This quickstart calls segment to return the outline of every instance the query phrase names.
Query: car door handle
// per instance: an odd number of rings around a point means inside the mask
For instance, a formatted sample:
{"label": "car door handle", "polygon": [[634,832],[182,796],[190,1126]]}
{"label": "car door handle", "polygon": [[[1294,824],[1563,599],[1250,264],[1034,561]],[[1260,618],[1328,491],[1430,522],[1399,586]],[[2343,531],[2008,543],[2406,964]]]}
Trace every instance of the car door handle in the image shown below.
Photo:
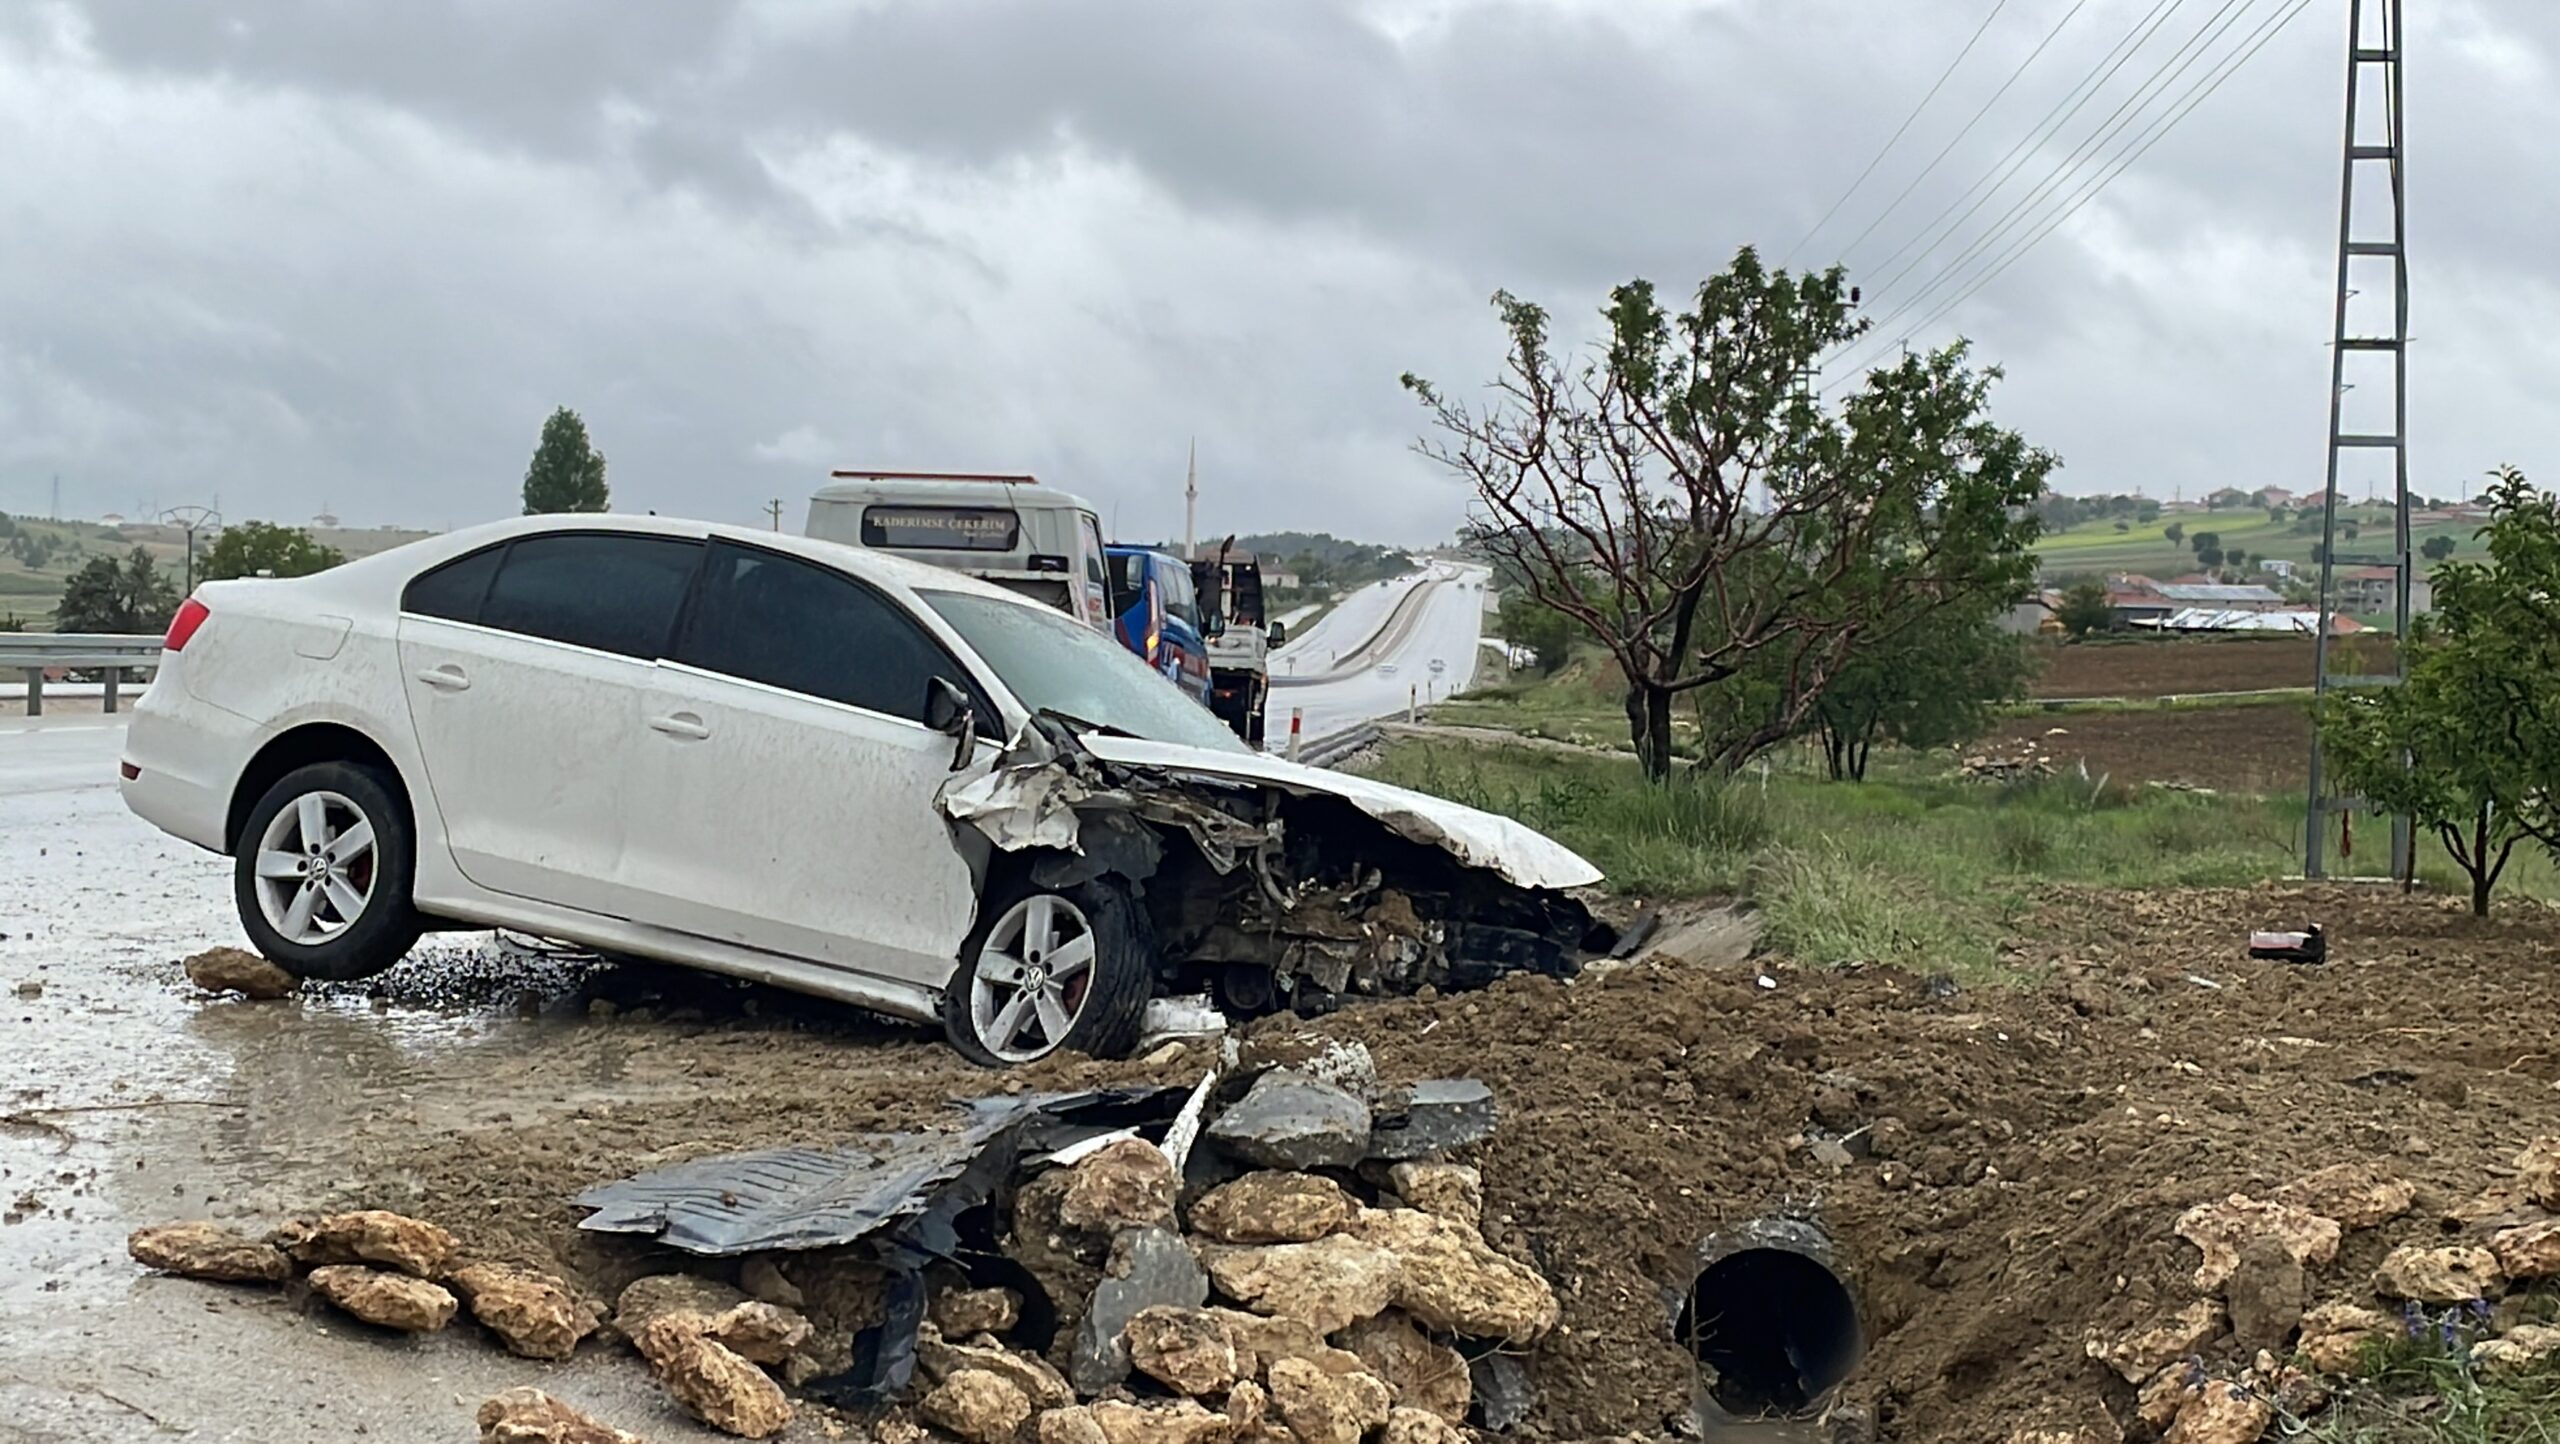
{"label": "car door handle", "polygon": [[711,734],[711,730],[698,715],[687,711],[651,719],[648,725],[654,730],[673,737],[695,740],[707,739]]}
{"label": "car door handle", "polygon": [[468,677],[459,667],[447,664],[419,671],[415,675],[420,682],[440,690],[453,691],[467,690],[471,684]]}

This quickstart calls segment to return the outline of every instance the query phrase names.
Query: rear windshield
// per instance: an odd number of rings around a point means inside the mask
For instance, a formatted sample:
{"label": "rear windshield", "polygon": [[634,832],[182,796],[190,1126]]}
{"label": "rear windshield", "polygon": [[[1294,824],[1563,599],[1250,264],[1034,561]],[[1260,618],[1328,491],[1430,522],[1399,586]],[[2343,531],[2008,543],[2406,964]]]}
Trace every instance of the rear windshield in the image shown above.
{"label": "rear windshield", "polygon": [[1015,549],[1020,539],[1020,523],[1017,514],[1009,508],[882,504],[866,507],[861,520],[862,545],[878,549],[1007,552]]}
{"label": "rear windshield", "polygon": [[1062,614],[979,595],[925,589],[919,595],[957,631],[1029,710],[1050,710],[1142,738],[1227,752],[1250,751],[1221,721],[1124,647]]}

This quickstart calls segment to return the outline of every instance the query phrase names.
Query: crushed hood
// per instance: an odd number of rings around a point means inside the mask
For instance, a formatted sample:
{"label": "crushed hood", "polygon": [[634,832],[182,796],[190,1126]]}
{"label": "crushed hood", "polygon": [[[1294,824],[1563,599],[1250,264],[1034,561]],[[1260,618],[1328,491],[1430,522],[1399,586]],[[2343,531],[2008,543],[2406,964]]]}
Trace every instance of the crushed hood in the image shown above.
{"label": "crushed hood", "polygon": [[1518,887],[1560,889],[1598,884],[1604,874],[1573,851],[1521,823],[1443,799],[1340,772],[1311,767],[1264,754],[1226,752],[1134,738],[1087,733],[1079,742],[1096,758],[1115,765],[1159,771],[1169,777],[1274,786],[1299,795],[1337,796],[1406,839],[1443,849],[1467,865],[1492,871]]}

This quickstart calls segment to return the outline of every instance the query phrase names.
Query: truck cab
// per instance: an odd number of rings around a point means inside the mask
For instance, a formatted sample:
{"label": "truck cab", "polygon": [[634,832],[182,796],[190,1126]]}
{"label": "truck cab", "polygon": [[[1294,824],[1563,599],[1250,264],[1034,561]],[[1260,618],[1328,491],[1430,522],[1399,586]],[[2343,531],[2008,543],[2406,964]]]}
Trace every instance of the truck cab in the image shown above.
{"label": "truck cab", "polygon": [[1277,622],[1266,622],[1259,564],[1253,554],[1233,552],[1231,536],[1214,557],[1190,562],[1196,590],[1211,621],[1207,647],[1211,681],[1210,706],[1239,736],[1257,748],[1265,744],[1270,651],[1285,643],[1285,629]]}
{"label": "truck cab", "polygon": [[1115,544],[1106,549],[1116,639],[1205,707],[1211,704],[1210,645],[1191,567],[1169,553],[1141,547]]}
{"label": "truck cab", "polygon": [[804,533],[811,538],[879,550],[968,574],[1042,601],[1106,633],[1114,630],[1112,594],[1098,513],[1088,501],[1021,474],[838,470],[812,496]]}

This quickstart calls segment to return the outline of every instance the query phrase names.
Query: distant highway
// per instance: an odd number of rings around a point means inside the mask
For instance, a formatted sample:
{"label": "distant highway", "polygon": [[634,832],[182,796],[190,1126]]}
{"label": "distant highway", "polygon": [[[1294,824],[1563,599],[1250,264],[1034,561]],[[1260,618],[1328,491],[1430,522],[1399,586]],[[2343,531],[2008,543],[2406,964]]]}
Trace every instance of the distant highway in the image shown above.
{"label": "distant highway", "polygon": [[1411,702],[1441,699],[1471,684],[1479,659],[1487,569],[1455,564],[1438,564],[1383,587],[1369,586],[1351,595],[1275,658],[1268,745],[1284,751],[1292,712],[1302,713],[1302,736],[1311,739],[1363,722],[1402,714]]}

